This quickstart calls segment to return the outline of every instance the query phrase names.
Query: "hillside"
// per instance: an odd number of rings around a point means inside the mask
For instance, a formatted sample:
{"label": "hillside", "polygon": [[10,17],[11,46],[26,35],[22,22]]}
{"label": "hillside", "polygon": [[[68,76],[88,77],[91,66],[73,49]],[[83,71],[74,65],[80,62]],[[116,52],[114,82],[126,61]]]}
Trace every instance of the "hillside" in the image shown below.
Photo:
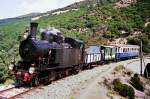
{"label": "hillside", "polygon": [[[72,7],[69,6],[62,9],[56,10],[54,10],[58,13],[52,13],[48,16],[45,16],[41,17],[36,21],[40,23],[40,28],[48,28],[49,26],[53,26],[58,28],[61,29],[66,36],[76,37],[77,38],[82,39],[87,42],[87,44],[97,43],[102,44],[116,44],[120,43],[124,44],[128,43],[133,44],[139,44],[140,40],[141,37],[145,46],[149,45],[149,34],[150,30],[149,29],[149,25],[145,26],[144,27],[145,23],[149,22],[150,12],[150,5],[149,7],[150,2],[146,0],[141,0],[135,1],[137,0],[122,0],[122,2],[116,2],[119,0],[98,0],[99,2],[94,1],[96,0],[87,0],[79,3],[73,4]],[[149,47],[145,48],[147,49],[142,49],[146,52],[150,52]],[[76,5],[77,7],[74,6]]]}
{"label": "hillside", "polygon": [[[86,45],[95,44],[95,43],[100,44],[105,44],[120,43],[139,44],[140,40],[142,39],[143,43],[143,49],[146,53],[150,52],[150,23],[149,25],[150,19],[150,1],[148,0],[131,0],[136,2],[125,2],[130,0],[122,0],[122,2],[117,2],[121,0],[87,0],[77,3],[73,4],[64,8],[59,9],[40,14],[32,14],[36,16],[34,16],[35,21],[39,23],[39,30],[41,29],[45,29],[49,27],[55,27],[59,29],[67,36],[81,39],[85,41]],[[5,22],[1,20],[0,23],[0,59],[0,82],[4,83],[7,78],[10,78],[10,74],[7,70],[10,63],[10,62],[14,60],[14,57],[16,57],[16,62],[19,58],[18,51],[19,40],[20,41],[24,31],[29,25],[29,23],[33,17],[28,17],[28,14],[23,17],[13,18],[13,21],[9,21]],[[5,75],[5,74],[9,74],[9,75]],[[124,42],[119,42],[122,41]]]}

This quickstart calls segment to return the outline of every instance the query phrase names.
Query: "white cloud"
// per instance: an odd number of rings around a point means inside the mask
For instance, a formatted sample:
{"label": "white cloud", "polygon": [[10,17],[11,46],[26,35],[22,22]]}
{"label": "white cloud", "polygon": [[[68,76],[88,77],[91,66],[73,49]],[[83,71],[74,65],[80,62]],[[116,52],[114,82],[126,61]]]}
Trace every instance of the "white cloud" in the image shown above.
{"label": "white cloud", "polygon": [[30,13],[35,12],[43,12],[50,11],[50,10],[59,8],[64,7],[75,2],[82,1],[84,0],[3,0],[1,1],[0,2],[0,18],[12,17],[21,15]]}
{"label": "white cloud", "polygon": [[33,12],[43,12],[48,11],[54,9],[60,8],[73,3],[75,2],[82,1],[80,0],[26,0],[22,1],[22,3],[20,4],[20,8],[24,10],[24,12],[30,12],[28,13]]}

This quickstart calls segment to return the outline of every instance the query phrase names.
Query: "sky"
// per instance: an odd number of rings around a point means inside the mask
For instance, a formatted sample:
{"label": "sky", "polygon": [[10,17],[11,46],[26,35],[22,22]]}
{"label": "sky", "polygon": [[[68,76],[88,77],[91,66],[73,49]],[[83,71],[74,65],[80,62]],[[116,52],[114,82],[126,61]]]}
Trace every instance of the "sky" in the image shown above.
{"label": "sky", "polygon": [[82,0],[0,0],[0,19],[7,18],[15,17],[18,16],[28,14],[34,12],[44,12],[59,8],[61,8],[71,4],[79,1],[84,1]]}

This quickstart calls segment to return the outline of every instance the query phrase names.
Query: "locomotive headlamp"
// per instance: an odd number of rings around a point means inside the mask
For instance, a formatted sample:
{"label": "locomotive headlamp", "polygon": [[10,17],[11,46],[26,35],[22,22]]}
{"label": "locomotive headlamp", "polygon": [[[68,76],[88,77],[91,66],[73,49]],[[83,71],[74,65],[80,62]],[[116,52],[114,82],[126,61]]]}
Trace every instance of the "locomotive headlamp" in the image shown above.
{"label": "locomotive headlamp", "polygon": [[35,67],[30,67],[29,69],[29,73],[32,74],[35,72]]}
{"label": "locomotive headlamp", "polygon": [[9,70],[13,70],[14,66],[15,65],[11,64],[9,66]]}

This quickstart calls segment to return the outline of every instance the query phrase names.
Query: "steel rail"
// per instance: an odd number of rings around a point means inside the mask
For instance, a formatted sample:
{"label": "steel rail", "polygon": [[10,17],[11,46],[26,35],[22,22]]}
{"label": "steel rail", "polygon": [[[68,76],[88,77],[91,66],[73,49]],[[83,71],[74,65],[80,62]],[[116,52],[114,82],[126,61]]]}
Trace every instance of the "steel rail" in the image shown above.
{"label": "steel rail", "polygon": [[14,87],[3,89],[5,90],[0,90],[0,94],[4,92],[12,89],[16,87],[14,85]]}
{"label": "steel rail", "polygon": [[[43,86],[37,86],[39,87],[34,87],[24,90],[26,91],[15,93],[17,94],[10,96],[12,95],[8,96],[0,96],[0,99],[14,99],[29,92],[42,87]],[[15,89],[17,87],[13,87],[11,88],[5,89],[1,91],[0,90],[0,95],[6,92],[7,92],[11,91],[10,92],[12,91],[13,94],[13,91],[11,90]],[[21,89],[20,88],[20,90],[21,90]]]}

